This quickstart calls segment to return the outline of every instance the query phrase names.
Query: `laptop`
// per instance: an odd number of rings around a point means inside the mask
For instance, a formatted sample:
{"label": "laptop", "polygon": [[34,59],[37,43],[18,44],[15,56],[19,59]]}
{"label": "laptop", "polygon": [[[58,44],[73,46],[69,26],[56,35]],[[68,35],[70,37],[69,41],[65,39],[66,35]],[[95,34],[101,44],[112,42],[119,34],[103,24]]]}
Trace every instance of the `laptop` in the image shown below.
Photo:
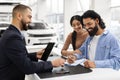
{"label": "laptop", "polygon": [[45,49],[45,50],[41,58],[41,60],[46,61],[47,61],[48,58],[53,48],[55,43],[53,42],[49,42],[46,48]]}

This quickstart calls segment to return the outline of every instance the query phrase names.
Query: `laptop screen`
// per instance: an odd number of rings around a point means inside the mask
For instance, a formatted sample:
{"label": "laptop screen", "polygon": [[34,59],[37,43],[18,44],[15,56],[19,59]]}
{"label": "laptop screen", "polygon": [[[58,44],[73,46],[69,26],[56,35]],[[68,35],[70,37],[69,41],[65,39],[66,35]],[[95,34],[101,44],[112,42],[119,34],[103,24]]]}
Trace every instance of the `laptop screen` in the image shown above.
{"label": "laptop screen", "polygon": [[41,58],[41,60],[46,61],[48,58],[53,48],[55,43],[53,42],[49,42],[46,48],[45,49],[45,50]]}

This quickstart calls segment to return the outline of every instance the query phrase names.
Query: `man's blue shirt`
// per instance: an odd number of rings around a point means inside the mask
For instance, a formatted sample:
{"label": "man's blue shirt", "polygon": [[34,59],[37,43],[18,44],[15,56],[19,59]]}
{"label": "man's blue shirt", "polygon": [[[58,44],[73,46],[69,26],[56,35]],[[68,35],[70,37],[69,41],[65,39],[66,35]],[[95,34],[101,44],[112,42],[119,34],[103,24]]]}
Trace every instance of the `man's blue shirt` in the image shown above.
{"label": "man's blue shirt", "polygon": [[[120,44],[118,40],[108,31],[104,31],[104,32],[100,37],[97,44],[95,56],[95,61],[94,61],[97,68],[110,68],[119,69],[120,67]],[[79,49],[82,53],[82,55],[78,54],[76,55],[78,59],[83,58],[83,57],[89,59],[88,52],[88,46],[93,37],[88,37],[84,43]]]}

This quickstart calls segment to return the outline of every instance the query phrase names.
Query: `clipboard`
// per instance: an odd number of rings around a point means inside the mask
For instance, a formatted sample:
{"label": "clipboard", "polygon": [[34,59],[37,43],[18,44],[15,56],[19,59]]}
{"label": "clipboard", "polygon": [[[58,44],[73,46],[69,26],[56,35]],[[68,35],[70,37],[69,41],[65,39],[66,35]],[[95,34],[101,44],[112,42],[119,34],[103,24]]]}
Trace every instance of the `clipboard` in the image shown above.
{"label": "clipboard", "polygon": [[41,58],[41,60],[46,61],[47,61],[48,58],[53,48],[55,43],[53,42],[49,42],[46,48],[45,49],[45,50]]}

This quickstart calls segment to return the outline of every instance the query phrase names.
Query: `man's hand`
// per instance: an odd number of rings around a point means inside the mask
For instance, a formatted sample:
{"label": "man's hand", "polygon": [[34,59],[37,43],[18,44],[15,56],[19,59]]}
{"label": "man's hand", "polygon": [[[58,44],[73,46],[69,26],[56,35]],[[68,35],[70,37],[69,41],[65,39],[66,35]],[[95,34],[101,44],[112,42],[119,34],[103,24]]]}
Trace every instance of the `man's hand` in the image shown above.
{"label": "man's hand", "polygon": [[71,65],[71,63],[75,63],[73,62],[77,59],[75,55],[69,55],[67,60],[69,64],[70,63]]}
{"label": "man's hand", "polygon": [[54,68],[55,67],[63,66],[65,62],[65,59],[60,58],[56,58],[58,59],[53,59],[55,60],[51,61]]}
{"label": "man's hand", "polygon": [[95,68],[96,66],[94,62],[89,60],[87,60],[84,62],[84,66],[88,68]]}
{"label": "man's hand", "polygon": [[36,55],[37,58],[40,59],[41,59],[43,53],[45,49],[41,49],[43,50],[38,51]]}

